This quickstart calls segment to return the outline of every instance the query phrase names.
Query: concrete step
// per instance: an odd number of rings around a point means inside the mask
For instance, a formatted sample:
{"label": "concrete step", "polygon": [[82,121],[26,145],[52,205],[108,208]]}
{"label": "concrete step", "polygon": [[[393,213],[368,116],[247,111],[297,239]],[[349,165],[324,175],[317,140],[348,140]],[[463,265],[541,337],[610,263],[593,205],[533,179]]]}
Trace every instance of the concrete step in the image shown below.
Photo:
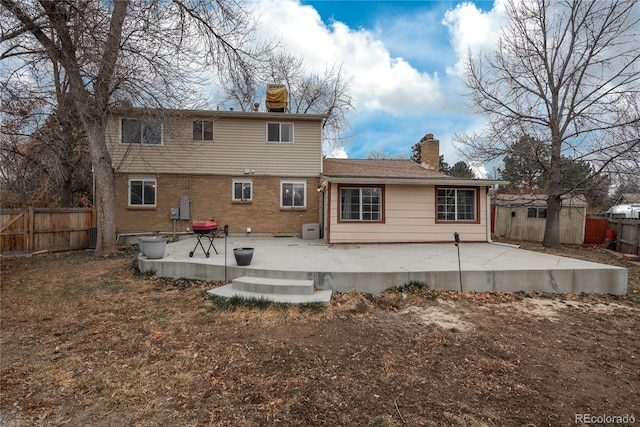
{"label": "concrete step", "polygon": [[232,280],[232,285],[233,289],[241,291],[265,294],[292,295],[312,295],[314,292],[314,280],[279,279],[249,276],[243,276]]}
{"label": "concrete step", "polygon": [[234,289],[233,285],[229,284],[220,287],[208,290],[207,293],[213,296],[216,296],[228,298],[237,297],[247,299],[264,300],[289,304],[329,303],[332,295],[332,290],[319,290],[307,295],[297,294],[276,294],[251,292]]}

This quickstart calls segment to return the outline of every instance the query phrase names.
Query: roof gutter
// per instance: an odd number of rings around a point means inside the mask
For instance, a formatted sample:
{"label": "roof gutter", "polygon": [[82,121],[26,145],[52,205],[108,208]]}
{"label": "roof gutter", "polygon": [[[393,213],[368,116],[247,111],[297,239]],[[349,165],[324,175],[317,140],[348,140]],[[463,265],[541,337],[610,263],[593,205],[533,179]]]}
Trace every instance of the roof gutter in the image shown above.
{"label": "roof gutter", "polygon": [[355,177],[337,176],[323,175],[322,178],[330,182],[341,184],[378,184],[419,185],[442,185],[465,186],[487,186],[506,185],[509,181],[495,180],[463,179],[453,178],[411,178],[407,177],[403,178],[377,177]]}

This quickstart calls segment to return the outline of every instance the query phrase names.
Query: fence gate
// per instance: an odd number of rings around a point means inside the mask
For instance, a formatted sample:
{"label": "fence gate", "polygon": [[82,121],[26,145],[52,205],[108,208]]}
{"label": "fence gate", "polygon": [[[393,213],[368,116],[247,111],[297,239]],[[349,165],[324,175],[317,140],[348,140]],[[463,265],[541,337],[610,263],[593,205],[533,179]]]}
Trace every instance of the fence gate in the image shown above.
{"label": "fence gate", "polygon": [[29,208],[20,210],[0,210],[0,253],[6,254],[13,253],[31,253],[43,250],[57,251],[89,248],[89,229],[95,224],[95,217],[94,210],[90,208],[69,208],[51,209]]}
{"label": "fence gate", "polygon": [[29,212],[28,210],[4,210],[0,212],[0,253],[20,253],[31,252],[29,234]]}
{"label": "fence gate", "polygon": [[600,244],[604,243],[606,231],[608,227],[609,222],[607,218],[594,218],[586,217],[585,223],[584,244]]}

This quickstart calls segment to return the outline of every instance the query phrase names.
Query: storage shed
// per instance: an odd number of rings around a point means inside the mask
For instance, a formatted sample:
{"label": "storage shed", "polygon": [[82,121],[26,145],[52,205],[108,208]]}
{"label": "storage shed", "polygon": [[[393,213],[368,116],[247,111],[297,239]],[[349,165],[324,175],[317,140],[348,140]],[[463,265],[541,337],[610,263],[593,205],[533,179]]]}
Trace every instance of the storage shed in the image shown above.
{"label": "storage shed", "polygon": [[[547,214],[547,208],[546,195],[496,194],[492,200],[495,207],[494,234],[497,238],[504,238],[512,240],[542,242],[544,237],[545,225]],[[564,196],[562,202],[562,209],[560,213],[560,242],[566,244],[582,244],[584,240],[584,235],[587,205],[585,198],[581,196]]]}

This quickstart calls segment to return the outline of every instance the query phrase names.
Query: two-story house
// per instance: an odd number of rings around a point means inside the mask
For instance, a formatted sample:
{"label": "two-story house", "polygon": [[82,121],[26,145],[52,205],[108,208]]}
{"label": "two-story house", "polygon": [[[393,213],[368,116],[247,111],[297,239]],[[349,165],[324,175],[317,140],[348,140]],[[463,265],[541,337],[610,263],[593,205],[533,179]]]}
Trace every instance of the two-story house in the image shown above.
{"label": "two-story house", "polygon": [[154,111],[146,109],[123,109],[111,115],[106,136],[116,174],[117,220],[117,233],[165,232],[189,232],[193,221],[214,219],[221,226],[228,223],[230,232],[237,234],[250,232],[254,235],[300,235],[303,223],[320,223],[320,194],[318,190],[322,164],[322,128],[326,115],[292,114],[281,112],[250,112],[183,110]]}
{"label": "two-story house", "polygon": [[327,116],[278,112],[250,112],[183,110],[155,111],[144,109],[129,109],[114,113],[109,122],[106,135],[116,173],[117,233],[189,232],[193,221],[214,220],[221,226],[228,223],[230,234],[301,236],[304,224],[318,224],[320,235],[329,243],[363,243],[444,242],[452,240],[453,233],[458,232],[465,241],[484,242],[490,240],[488,198],[492,187],[504,181],[453,178],[439,172],[439,142],[429,133],[421,142],[423,164],[402,160],[322,159],[322,127]]}

